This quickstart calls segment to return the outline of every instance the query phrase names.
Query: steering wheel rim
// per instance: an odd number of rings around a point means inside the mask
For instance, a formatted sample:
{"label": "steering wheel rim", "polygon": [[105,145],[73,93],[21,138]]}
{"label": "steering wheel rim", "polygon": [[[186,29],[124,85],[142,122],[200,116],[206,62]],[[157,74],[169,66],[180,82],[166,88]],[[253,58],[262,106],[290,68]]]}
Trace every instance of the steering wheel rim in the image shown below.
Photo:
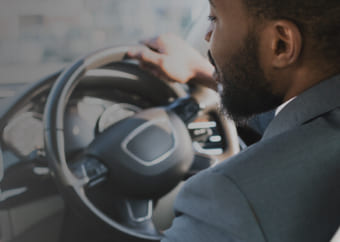
{"label": "steering wheel rim", "polygon": [[[63,192],[70,193],[72,197],[80,200],[83,205],[102,221],[111,227],[123,233],[137,238],[149,240],[160,240],[163,236],[156,231],[151,233],[144,233],[130,228],[114,220],[96,207],[89,199],[86,195],[83,187],[89,180],[76,178],[68,166],[65,152],[64,133],[64,112],[69,98],[75,88],[87,71],[99,68],[114,62],[118,62],[124,60],[126,53],[132,47],[113,47],[97,51],[84,57],[79,59],[69,66],[59,77],[55,83],[51,91],[46,104],[44,115],[44,125],[45,145],[51,169],[59,185],[61,184]],[[228,120],[219,114],[220,121],[228,144],[228,150],[221,155],[214,157],[220,160],[231,156],[239,151],[238,138],[235,126],[232,121]],[[207,100],[216,95],[211,92],[201,88],[197,88],[193,97],[199,100]],[[200,103],[201,107],[210,112],[220,113],[217,109],[215,100],[214,102]]]}

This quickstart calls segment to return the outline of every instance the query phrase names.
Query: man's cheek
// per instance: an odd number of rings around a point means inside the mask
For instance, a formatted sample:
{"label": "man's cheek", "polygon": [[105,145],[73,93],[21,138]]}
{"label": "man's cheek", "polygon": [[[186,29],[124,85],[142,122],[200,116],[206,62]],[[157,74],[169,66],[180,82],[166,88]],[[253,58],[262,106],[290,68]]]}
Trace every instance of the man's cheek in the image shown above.
{"label": "man's cheek", "polygon": [[229,58],[228,57],[225,53],[226,48],[225,44],[224,44],[220,42],[215,39],[211,46],[211,52],[212,56],[214,59],[216,66],[221,67],[222,65],[220,64],[224,63],[225,59]]}

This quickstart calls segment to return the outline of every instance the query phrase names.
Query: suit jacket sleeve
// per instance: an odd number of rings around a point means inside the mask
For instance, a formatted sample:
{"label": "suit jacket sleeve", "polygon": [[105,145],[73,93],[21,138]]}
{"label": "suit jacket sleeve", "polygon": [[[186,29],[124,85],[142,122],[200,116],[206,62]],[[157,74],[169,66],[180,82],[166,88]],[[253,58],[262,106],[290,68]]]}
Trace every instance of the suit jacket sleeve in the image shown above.
{"label": "suit jacket sleeve", "polygon": [[265,241],[259,222],[256,217],[256,215],[248,201],[232,180],[225,176],[213,170],[207,170],[191,178],[184,186],[178,195],[174,207],[176,216],[170,229],[166,231],[162,242],[228,242],[245,241],[260,242]]}

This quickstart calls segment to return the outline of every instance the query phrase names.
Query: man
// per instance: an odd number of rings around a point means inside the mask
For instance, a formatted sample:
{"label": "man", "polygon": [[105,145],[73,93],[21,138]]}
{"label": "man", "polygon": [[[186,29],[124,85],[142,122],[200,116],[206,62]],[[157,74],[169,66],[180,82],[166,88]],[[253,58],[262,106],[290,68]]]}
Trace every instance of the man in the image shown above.
{"label": "man", "polygon": [[210,27],[205,39],[211,44],[209,53],[213,68],[206,60],[175,37],[167,35],[144,43],[151,49],[144,48],[130,52],[130,56],[139,60],[142,67],[149,70],[159,77],[180,82],[195,81],[216,88],[217,84],[221,85],[222,102],[228,115],[237,122],[243,122],[253,115],[267,111],[280,105],[275,118],[266,130],[262,140],[234,157],[215,167],[200,173],[189,180],[179,194],[175,204],[176,217],[171,228],[165,232],[164,242],[187,241],[237,241],[314,242],[329,241],[335,233],[340,223],[340,46],[340,2],[336,0],[285,0],[211,0]]}

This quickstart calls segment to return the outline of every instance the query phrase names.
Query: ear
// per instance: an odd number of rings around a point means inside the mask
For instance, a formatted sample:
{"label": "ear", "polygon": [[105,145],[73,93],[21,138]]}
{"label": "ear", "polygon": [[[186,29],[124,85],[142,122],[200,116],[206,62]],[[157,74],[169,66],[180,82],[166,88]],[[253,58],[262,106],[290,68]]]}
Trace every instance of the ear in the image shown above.
{"label": "ear", "polygon": [[297,62],[301,54],[302,50],[302,35],[300,30],[297,25],[290,21],[285,20],[274,21],[272,27],[272,37],[271,44],[273,57],[272,62],[273,67],[279,69],[284,68],[293,64]]}

